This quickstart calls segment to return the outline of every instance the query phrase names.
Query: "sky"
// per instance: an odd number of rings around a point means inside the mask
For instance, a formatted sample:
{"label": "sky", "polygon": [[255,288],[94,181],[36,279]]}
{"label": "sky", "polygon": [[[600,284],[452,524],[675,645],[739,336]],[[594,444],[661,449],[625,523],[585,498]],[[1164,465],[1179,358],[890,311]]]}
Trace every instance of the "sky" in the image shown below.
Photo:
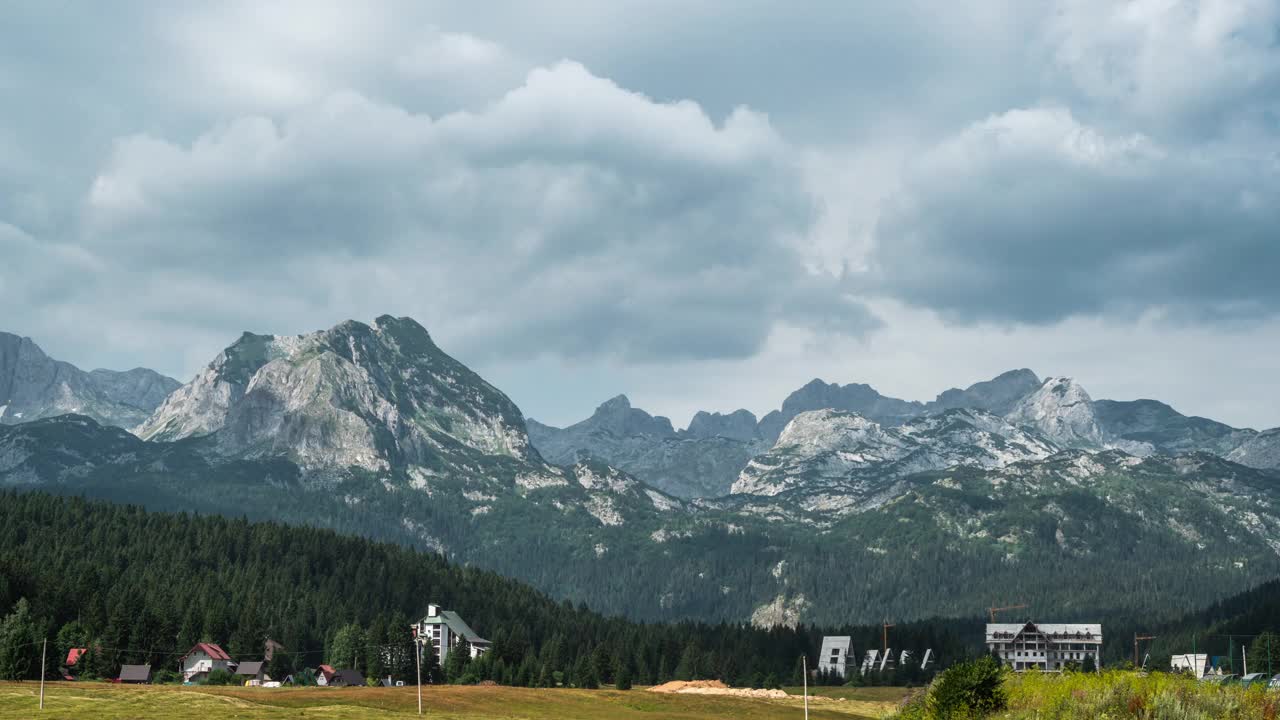
{"label": "sky", "polygon": [[923,400],[1016,367],[1077,378],[1095,398],[1160,398],[1182,411],[1254,428],[1280,426],[1280,5],[1271,0],[768,2],[329,2],[325,0],[83,4],[0,0],[0,330],[32,336],[49,354],[87,368],[149,366],[185,381],[244,331],[292,335],[386,314],[416,317],[442,346],[509,394],[530,417],[568,425],[616,393],[682,427],[698,410],[767,412],[809,379],[869,383],[885,394]]}

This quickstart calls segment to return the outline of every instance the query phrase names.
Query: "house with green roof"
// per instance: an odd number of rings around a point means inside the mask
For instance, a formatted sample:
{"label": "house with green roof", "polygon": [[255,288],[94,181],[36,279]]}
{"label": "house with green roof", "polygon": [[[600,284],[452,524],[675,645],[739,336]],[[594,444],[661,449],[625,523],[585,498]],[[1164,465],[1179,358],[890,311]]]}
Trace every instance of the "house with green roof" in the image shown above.
{"label": "house with green roof", "polygon": [[442,609],[437,604],[428,604],[426,615],[411,627],[416,641],[421,645],[430,644],[434,649],[438,661],[442,664],[446,661],[448,654],[463,644],[469,648],[470,657],[474,659],[488,651],[491,646],[491,642],[479,636],[456,612]]}

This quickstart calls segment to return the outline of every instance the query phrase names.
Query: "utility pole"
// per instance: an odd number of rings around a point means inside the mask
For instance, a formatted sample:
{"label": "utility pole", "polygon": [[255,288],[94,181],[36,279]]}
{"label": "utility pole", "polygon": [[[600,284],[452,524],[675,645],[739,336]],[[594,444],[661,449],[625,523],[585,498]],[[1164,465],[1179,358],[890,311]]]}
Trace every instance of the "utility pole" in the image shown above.
{"label": "utility pole", "polygon": [[415,645],[415,658],[417,678],[417,690],[418,714],[422,716],[421,669],[421,657],[422,647],[419,640],[415,638],[414,647]]}
{"label": "utility pole", "polygon": [[1134,666],[1135,670],[1139,670],[1139,641],[1152,640],[1156,638],[1156,636],[1147,636],[1139,635],[1135,633],[1134,638]]}
{"label": "utility pole", "polygon": [[807,653],[802,656],[802,668],[804,692],[804,706],[805,720],[808,720],[809,714],[807,690]]}
{"label": "utility pole", "polygon": [[887,630],[896,626],[887,622],[887,620],[882,623],[882,657],[887,655],[888,646],[887,639]]}
{"label": "utility pole", "polygon": [[1243,667],[1242,676],[1248,675],[1247,656],[1247,648],[1242,643],[1242,663]]}
{"label": "utility pole", "polygon": [[40,696],[39,706],[42,711],[44,708],[44,698],[45,678],[47,643],[47,638],[45,638],[42,645],[41,666],[41,673]]}

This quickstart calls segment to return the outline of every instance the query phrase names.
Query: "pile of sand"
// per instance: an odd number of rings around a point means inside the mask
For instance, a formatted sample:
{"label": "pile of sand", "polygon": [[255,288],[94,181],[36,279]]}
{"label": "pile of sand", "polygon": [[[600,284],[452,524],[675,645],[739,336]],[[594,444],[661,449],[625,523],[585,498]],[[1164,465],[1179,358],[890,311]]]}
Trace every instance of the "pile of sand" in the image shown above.
{"label": "pile of sand", "polygon": [[672,681],[649,688],[650,692],[667,693],[734,696],[741,697],[778,699],[788,697],[787,693],[781,690],[738,688],[732,688],[717,680],[702,681]]}

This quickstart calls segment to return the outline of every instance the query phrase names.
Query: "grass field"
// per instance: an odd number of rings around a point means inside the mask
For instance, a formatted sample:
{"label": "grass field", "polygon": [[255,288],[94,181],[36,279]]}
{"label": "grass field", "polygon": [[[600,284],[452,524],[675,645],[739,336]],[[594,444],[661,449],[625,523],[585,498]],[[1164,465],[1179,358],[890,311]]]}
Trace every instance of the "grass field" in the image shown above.
{"label": "grass field", "polygon": [[[993,687],[980,672],[963,673],[953,677],[974,679],[962,689],[943,674],[928,690],[916,693],[894,720],[940,720],[944,718],[964,718],[968,720],[1280,720],[1280,691],[1268,690],[1259,684],[1246,688],[1239,685],[1219,686],[1182,675],[1125,671],[1108,671],[1100,673],[1017,673],[997,670]],[[999,705],[990,701],[1002,696],[1008,704],[1002,709],[978,710]]]}
{"label": "grass field", "polygon": [[[416,688],[209,688],[170,686],[124,686],[99,683],[48,683],[44,713],[38,710],[38,683],[0,683],[0,718],[92,718],[99,720],[171,719],[176,720],[309,718],[314,719],[368,720],[417,717]],[[638,689],[629,691],[439,686],[423,688],[424,717],[443,719],[504,718],[538,720],[711,719],[760,720],[803,717],[801,697],[773,700],[711,696],[656,694]],[[904,691],[890,688],[823,688],[839,692],[840,698],[811,698],[810,717],[814,720],[850,720],[885,717],[894,710]]]}

